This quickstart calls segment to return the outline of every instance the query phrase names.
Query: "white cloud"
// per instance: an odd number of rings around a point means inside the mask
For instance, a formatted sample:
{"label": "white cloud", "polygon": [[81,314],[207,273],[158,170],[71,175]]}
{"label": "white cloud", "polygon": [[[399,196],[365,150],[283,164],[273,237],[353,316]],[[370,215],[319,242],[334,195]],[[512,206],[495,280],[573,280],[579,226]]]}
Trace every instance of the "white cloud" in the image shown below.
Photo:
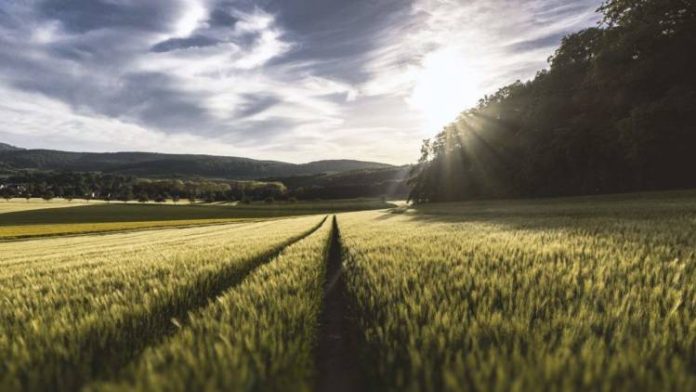
{"label": "white cloud", "polygon": [[187,37],[200,26],[200,25],[206,18],[209,11],[207,1],[191,0],[183,0],[183,4],[180,8],[179,16],[174,25],[174,30],[171,35],[172,38],[179,37]]}
{"label": "white cloud", "polygon": [[402,96],[409,107],[420,115],[420,121],[414,135],[432,134],[451,121],[463,110],[476,104],[480,98],[517,79],[527,79],[546,66],[546,59],[557,45],[556,41],[543,44],[537,43],[520,51],[514,46],[550,37],[554,38],[590,25],[598,18],[594,12],[600,0],[591,0],[569,3],[553,0],[512,1],[508,0],[465,1],[451,0],[417,0],[412,8],[416,23],[392,30],[383,36],[381,46],[367,68],[373,76],[360,90],[369,95],[389,94]]}
{"label": "white cloud", "polygon": [[116,119],[97,115],[93,113],[78,113],[64,103],[36,94],[24,93],[0,84],[0,96],[4,97],[0,105],[0,138],[24,147],[49,148],[60,148],[68,150],[93,150],[94,145],[100,145],[103,151],[124,151],[128,150],[159,151],[162,145],[167,145],[167,152],[188,152],[191,145],[197,145],[203,152],[233,155],[243,152],[196,135],[169,135]]}
{"label": "white cloud", "polygon": [[[322,57],[285,26],[281,17],[256,6],[241,10],[237,4],[213,0],[184,0],[156,3],[165,8],[160,21],[141,29],[116,25],[78,32],[65,22],[37,16],[34,3],[11,2],[0,7],[0,38],[0,140],[24,146],[104,151],[133,150],[227,154],[298,162],[326,158],[356,158],[406,164],[417,159],[421,139],[431,135],[484,95],[516,79],[532,77],[553,51],[559,34],[589,26],[596,17],[591,13],[601,0],[466,0],[415,0],[409,14],[390,17],[377,29],[362,31],[342,31],[327,25],[325,34],[362,49],[347,56]],[[335,65],[343,60],[349,62],[358,78],[323,71],[346,68]],[[229,23],[212,23],[208,16],[215,10],[222,10],[230,15]],[[282,61],[307,48],[309,56]],[[146,3],[129,0],[121,3],[137,8]],[[163,50],[150,50],[161,44]]]}

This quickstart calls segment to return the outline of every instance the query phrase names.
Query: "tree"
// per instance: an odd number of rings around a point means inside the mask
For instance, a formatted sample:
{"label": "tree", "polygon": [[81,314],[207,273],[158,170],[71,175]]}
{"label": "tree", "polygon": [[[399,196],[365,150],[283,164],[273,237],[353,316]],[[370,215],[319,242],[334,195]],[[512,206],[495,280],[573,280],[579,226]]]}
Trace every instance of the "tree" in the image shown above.
{"label": "tree", "polygon": [[209,191],[205,193],[204,197],[204,201],[207,203],[212,203],[216,201],[215,193],[213,191]]}
{"label": "tree", "polygon": [[479,105],[464,112],[432,139],[423,143],[419,162],[411,171],[409,183],[412,187],[409,199],[417,203],[484,198],[573,195],[696,187],[696,171],[686,169],[696,167],[696,155],[692,150],[696,143],[696,90],[696,57],[692,54],[696,43],[696,2],[689,0],[608,0],[600,9],[604,16],[604,25],[567,35],[549,62],[549,69],[540,71],[532,81],[513,83],[482,99]]}
{"label": "tree", "polygon": [[696,6],[693,1],[689,0],[606,0],[598,10],[604,14],[604,23],[608,26],[613,27],[617,26],[632,27],[636,24],[651,25],[657,25],[671,29],[683,27],[696,17]]}
{"label": "tree", "polygon": [[119,193],[118,200],[122,201],[122,202],[126,203],[134,198],[134,196],[131,189],[129,188],[128,188],[123,190]]}
{"label": "tree", "polygon": [[69,202],[73,202],[72,201],[74,198],[74,192],[72,189],[68,188],[64,193],[63,197]]}
{"label": "tree", "polygon": [[7,201],[5,202],[10,202],[13,196],[12,191],[8,188],[3,188],[0,193],[2,197]]}
{"label": "tree", "polygon": [[51,191],[46,191],[42,194],[41,198],[47,202],[48,202],[54,198],[55,196],[53,192]]}

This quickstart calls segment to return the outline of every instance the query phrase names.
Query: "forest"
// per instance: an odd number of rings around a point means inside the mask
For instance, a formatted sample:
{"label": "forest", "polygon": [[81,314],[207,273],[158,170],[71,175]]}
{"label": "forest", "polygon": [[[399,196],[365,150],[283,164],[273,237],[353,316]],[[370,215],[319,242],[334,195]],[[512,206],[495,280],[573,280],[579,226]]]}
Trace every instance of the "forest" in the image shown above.
{"label": "forest", "polygon": [[688,0],[609,0],[598,10],[604,15],[600,25],[566,36],[549,62],[549,68],[538,72],[533,80],[513,83],[482,99],[476,107],[465,111],[431,140],[423,141],[419,163],[412,169],[410,199],[417,203],[492,198],[580,195],[696,187],[696,118],[696,2]]}
{"label": "forest", "polygon": [[0,180],[0,196],[6,199],[17,198],[41,198],[48,200],[58,197],[68,199],[93,199],[148,202],[149,201],[164,202],[170,199],[177,202],[183,198],[192,201],[201,200],[206,202],[267,200],[270,201],[281,198],[288,198],[286,187],[282,183],[253,181],[215,181],[199,179],[195,180],[190,179],[186,180],[172,179],[168,180],[146,179],[120,175],[85,172],[23,171]]}

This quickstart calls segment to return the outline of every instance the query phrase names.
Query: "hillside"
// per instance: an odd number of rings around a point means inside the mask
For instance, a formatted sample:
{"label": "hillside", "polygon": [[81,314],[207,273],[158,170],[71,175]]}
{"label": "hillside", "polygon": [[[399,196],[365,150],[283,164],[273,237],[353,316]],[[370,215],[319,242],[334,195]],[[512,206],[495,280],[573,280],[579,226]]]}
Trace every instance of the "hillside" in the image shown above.
{"label": "hillside", "polygon": [[288,189],[290,194],[302,199],[335,199],[357,197],[370,197],[407,198],[410,189],[406,184],[411,166],[353,170],[339,173],[288,177],[275,177],[263,179],[270,182],[282,182]]}
{"label": "hillside", "polygon": [[0,141],[0,152],[3,151],[13,151],[22,150],[19,148],[5,143],[1,143]]}
{"label": "hillside", "polygon": [[202,155],[145,153],[141,152],[89,153],[34,149],[30,150],[18,149],[8,145],[0,144],[0,167],[15,169],[87,171],[96,171],[104,173],[127,175],[150,178],[198,178],[221,179],[255,179],[265,177],[283,177],[335,173],[353,170],[391,168],[386,164],[348,160],[337,160],[319,161],[302,164],[297,164],[275,161],[266,161],[235,157]]}

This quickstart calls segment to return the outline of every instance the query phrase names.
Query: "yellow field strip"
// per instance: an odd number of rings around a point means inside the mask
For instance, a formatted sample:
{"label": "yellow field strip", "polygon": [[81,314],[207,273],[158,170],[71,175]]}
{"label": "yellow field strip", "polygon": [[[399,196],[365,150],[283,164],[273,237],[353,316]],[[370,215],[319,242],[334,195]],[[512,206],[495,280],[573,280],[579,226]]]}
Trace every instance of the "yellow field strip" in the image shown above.
{"label": "yellow field strip", "polygon": [[173,220],[130,222],[85,223],[65,224],[46,224],[26,225],[0,226],[0,240],[28,238],[34,237],[82,234],[86,234],[105,233],[109,232],[174,227],[184,227],[221,224],[234,223],[250,223],[262,221],[268,219],[258,218],[228,218],[226,219],[204,219],[182,220]]}
{"label": "yellow field strip", "polygon": [[5,213],[53,208],[74,207],[101,204],[106,202],[99,200],[85,201],[87,200],[74,200],[69,202],[63,199],[54,199],[48,202],[41,199],[31,199],[27,201],[24,199],[19,199],[15,198],[8,201],[0,200],[0,214]]}

